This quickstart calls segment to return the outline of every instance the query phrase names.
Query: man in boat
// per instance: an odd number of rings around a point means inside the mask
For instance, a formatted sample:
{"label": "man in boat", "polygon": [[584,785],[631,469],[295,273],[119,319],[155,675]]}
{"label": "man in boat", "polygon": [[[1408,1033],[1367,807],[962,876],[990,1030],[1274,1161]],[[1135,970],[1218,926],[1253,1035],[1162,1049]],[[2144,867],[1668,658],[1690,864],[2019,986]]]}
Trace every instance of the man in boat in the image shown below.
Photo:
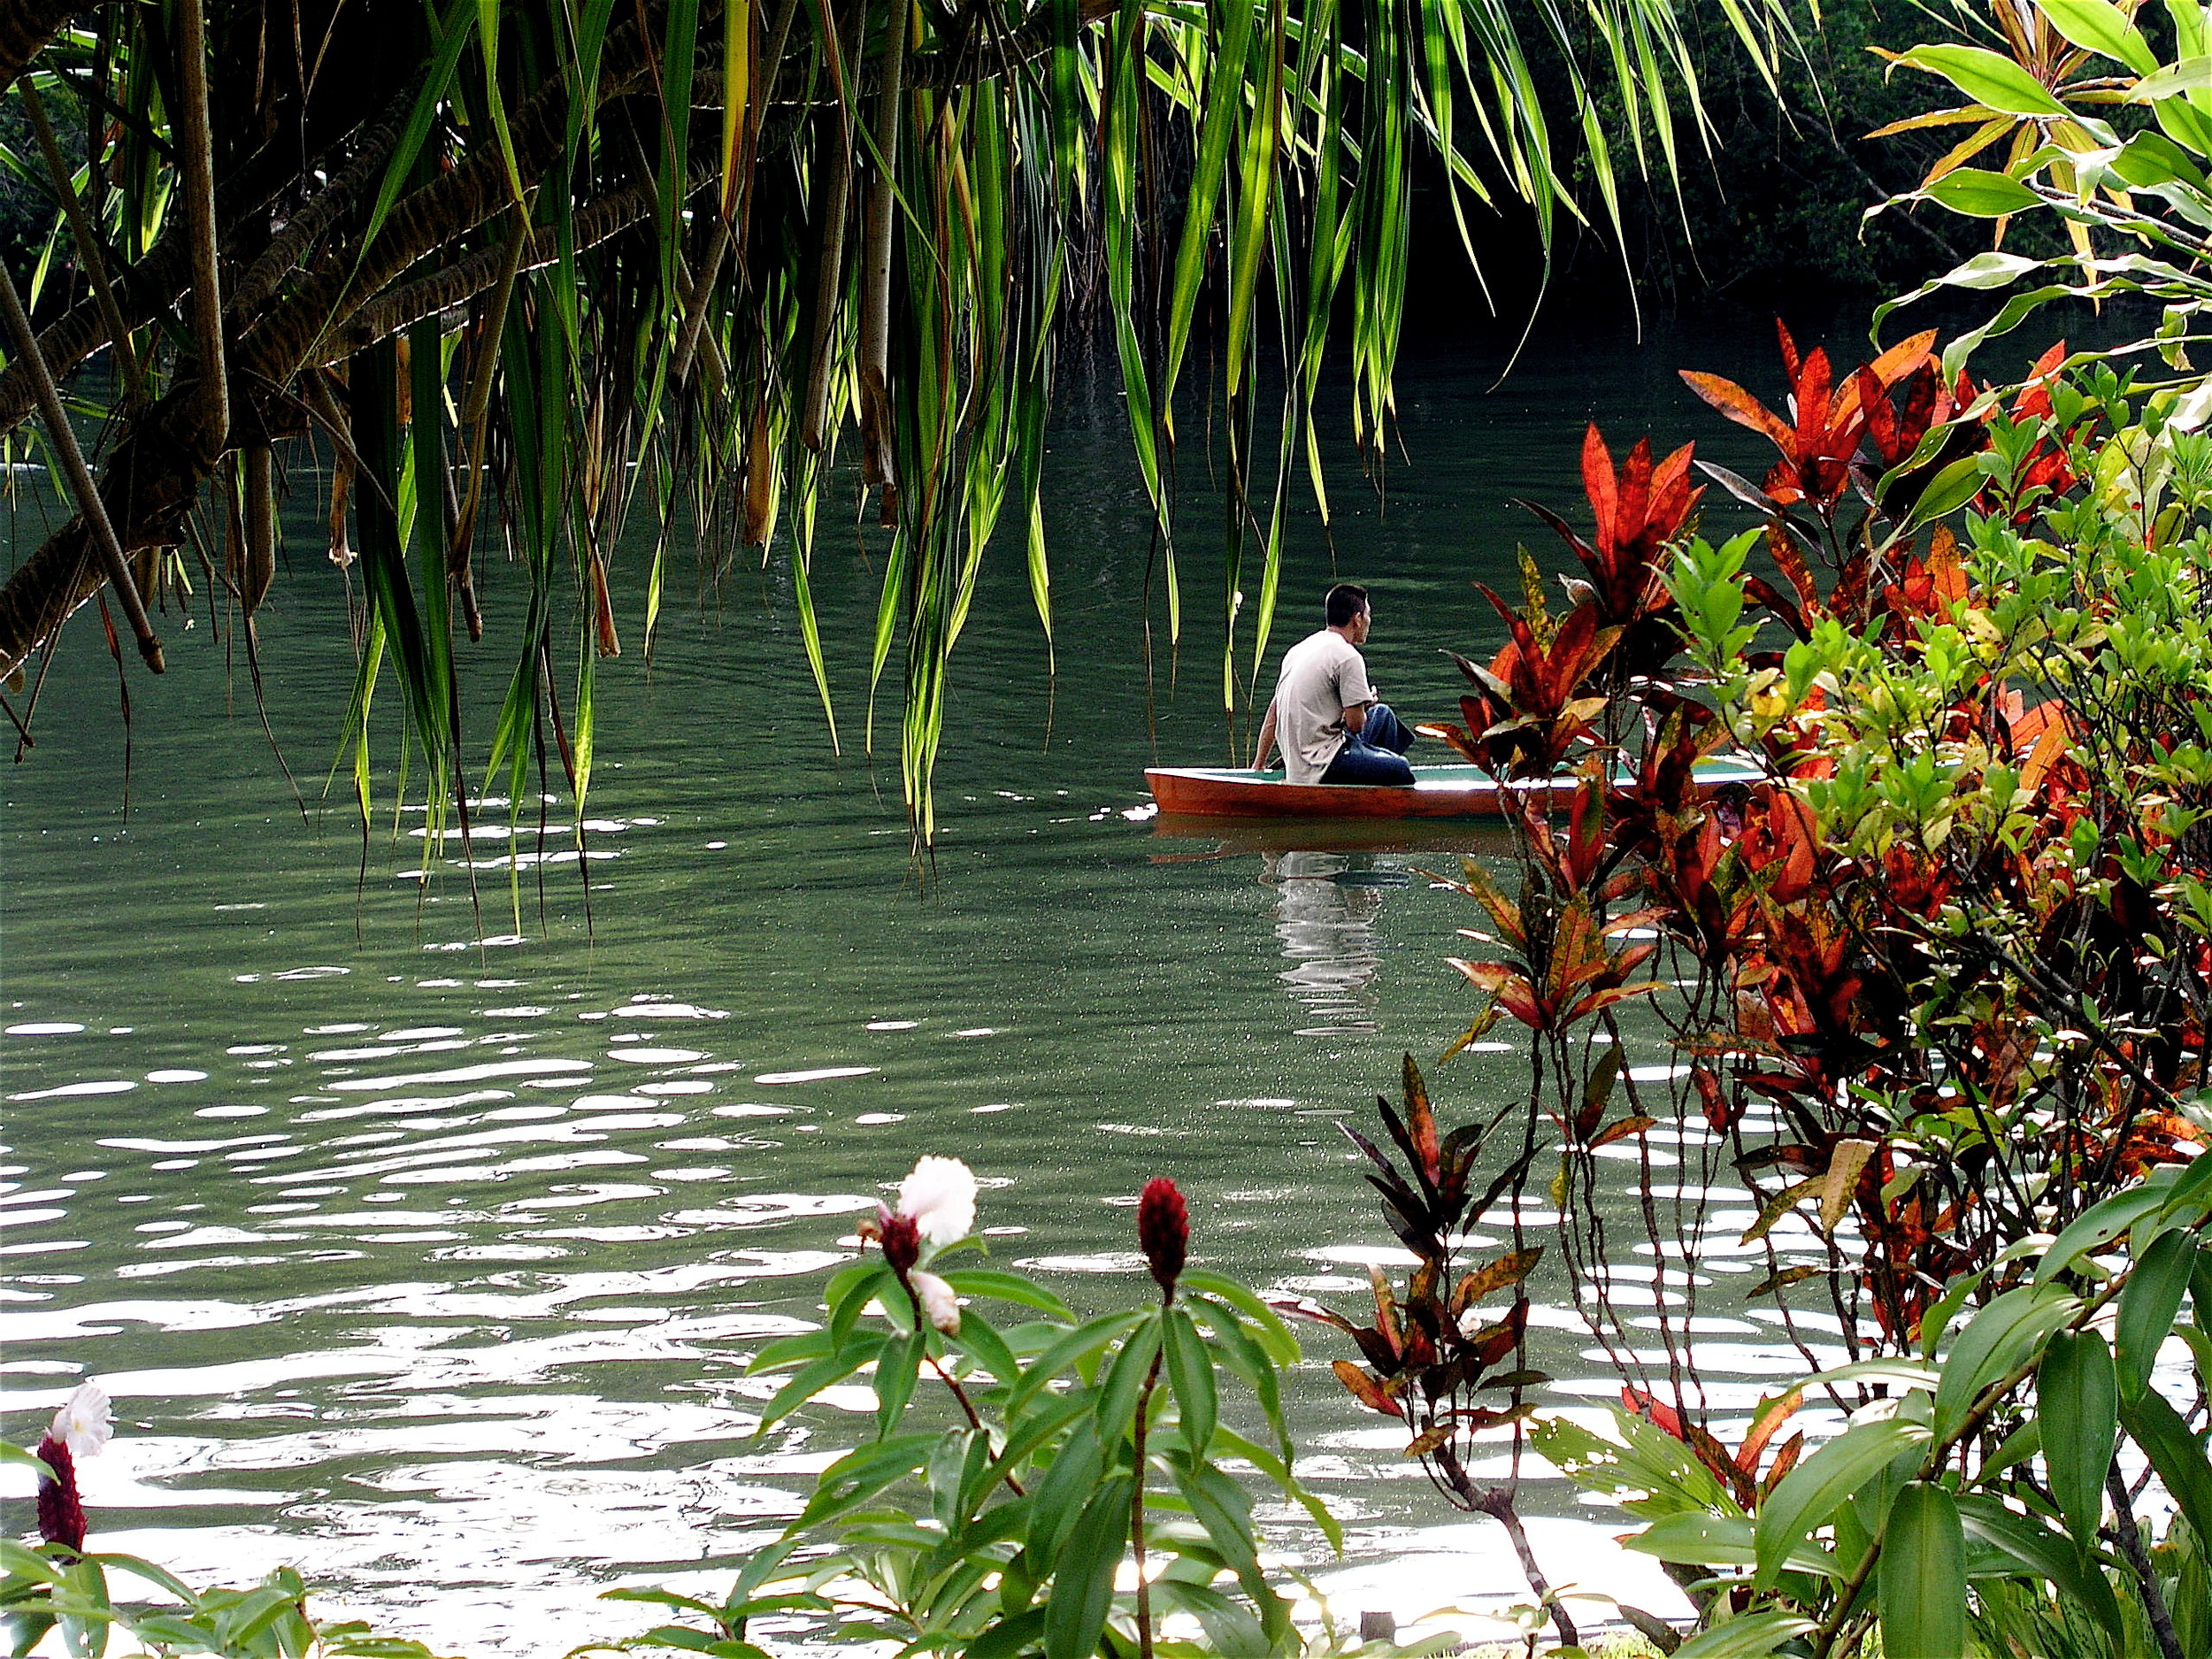
{"label": "man in boat", "polygon": [[1325,626],[1289,649],[1281,664],[1277,688],[1263,720],[1253,766],[1263,769],[1279,740],[1287,781],[1293,784],[1411,785],[1413,772],[1403,756],[1417,737],[1373,693],[1359,649],[1371,628],[1372,608],[1365,588],[1343,582],[1329,588],[1325,599]]}

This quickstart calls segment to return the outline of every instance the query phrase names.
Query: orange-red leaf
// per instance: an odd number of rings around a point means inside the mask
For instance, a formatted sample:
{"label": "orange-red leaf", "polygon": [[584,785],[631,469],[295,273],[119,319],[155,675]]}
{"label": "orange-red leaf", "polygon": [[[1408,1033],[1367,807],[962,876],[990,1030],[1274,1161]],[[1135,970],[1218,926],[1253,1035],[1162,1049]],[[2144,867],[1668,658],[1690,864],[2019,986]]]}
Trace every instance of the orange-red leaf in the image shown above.
{"label": "orange-red leaf", "polygon": [[1427,1455],[1451,1440],[1457,1431],[1454,1425],[1448,1423],[1433,1426],[1419,1434],[1408,1445],[1402,1455],[1407,1458],[1417,1458]]}
{"label": "orange-red leaf", "polygon": [[1339,1379],[1361,1403],[1371,1410],[1395,1417],[1403,1417],[1403,1409],[1372,1377],[1350,1361],[1340,1359],[1333,1363],[1333,1370]]}
{"label": "orange-red leaf", "polygon": [[1632,1135],[1640,1133],[1653,1125],[1658,1120],[1649,1116],[1638,1115],[1624,1118],[1609,1125],[1589,1141],[1586,1150],[1594,1151]]}
{"label": "orange-red leaf", "polygon": [[1455,1316],[1478,1304],[1486,1297],[1502,1287],[1521,1282],[1544,1253],[1541,1246],[1507,1254],[1463,1277],[1454,1292],[1451,1307]]}
{"label": "orange-red leaf", "polygon": [[1680,376],[1698,396],[1724,417],[1769,438],[1786,456],[1793,453],[1796,437],[1791,427],[1736,384],[1712,373],[1683,370]]}

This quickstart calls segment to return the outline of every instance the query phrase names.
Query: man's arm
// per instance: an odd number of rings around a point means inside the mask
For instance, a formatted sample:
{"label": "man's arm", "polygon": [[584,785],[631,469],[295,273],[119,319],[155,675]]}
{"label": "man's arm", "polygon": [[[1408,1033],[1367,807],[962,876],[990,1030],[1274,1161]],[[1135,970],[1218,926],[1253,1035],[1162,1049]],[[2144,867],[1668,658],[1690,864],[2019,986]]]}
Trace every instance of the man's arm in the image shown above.
{"label": "man's arm", "polygon": [[1253,770],[1263,770],[1275,742],[1277,728],[1277,714],[1275,702],[1271,699],[1259,736],[1258,744],[1253,762]]}
{"label": "man's arm", "polygon": [[1356,734],[1362,732],[1366,722],[1367,710],[1377,700],[1366,672],[1363,660],[1354,651],[1343,664],[1339,676],[1340,694],[1341,700],[1340,723],[1348,733]]}

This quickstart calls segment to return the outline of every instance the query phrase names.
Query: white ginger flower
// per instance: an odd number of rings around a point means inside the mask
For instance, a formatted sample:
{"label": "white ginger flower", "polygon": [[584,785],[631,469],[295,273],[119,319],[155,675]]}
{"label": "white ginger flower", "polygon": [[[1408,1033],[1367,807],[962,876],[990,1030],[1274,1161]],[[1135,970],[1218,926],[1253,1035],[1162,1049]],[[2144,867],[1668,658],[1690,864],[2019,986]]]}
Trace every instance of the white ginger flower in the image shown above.
{"label": "white ginger flower", "polygon": [[109,1397],[96,1382],[88,1381],[80,1385],[53,1417],[48,1432],[52,1439],[66,1447],[73,1461],[95,1455],[108,1443],[113,1430]]}
{"label": "white ginger flower", "polygon": [[923,1240],[940,1248],[968,1236],[974,1231],[978,1185],[974,1174],[961,1159],[932,1155],[922,1156],[899,1187],[898,1213],[917,1222]]}
{"label": "white ginger flower", "polygon": [[918,1271],[910,1273],[909,1282],[920,1302],[923,1313],[932,1326],[945,1335],[956,1335],[960,1329],[962,1317],[956,1292],[946,1280],[932,1273]]}

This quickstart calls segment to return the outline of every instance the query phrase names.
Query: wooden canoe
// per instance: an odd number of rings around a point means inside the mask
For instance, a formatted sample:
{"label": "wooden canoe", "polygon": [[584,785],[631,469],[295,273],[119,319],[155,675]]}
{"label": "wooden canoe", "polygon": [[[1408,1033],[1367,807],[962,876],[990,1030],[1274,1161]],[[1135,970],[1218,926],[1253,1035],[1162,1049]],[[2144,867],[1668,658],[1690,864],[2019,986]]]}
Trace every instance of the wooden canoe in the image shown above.
{"label": "wooden canoe", "polygon": [[[1573,773],[1503,784],[1479,767],[1463,764],[1415,767],[1412,786],[1292,785],[1281,772],[1225,768],[1158,768],[1145,774],[1161,815],[1180,818],[1301,818],[1348,819],[1503,817],[1509,795],[1542,795],[1563,803],[1578,784]],[[1756,783],[1766,775],[1751,764],[1723,758],[1700,762],[1694,776],[1702,795],[1728,785]]]}

